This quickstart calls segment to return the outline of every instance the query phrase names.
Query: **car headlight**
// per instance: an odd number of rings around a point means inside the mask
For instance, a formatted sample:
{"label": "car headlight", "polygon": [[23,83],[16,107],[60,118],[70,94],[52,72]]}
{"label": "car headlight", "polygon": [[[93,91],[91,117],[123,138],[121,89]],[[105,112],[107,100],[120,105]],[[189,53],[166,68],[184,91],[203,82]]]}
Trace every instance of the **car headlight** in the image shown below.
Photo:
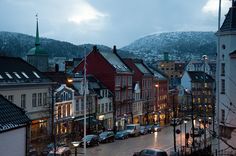
{"label": "car headlight", "polygon": [[157,127],[154,128],[156,132],[158,129]]}

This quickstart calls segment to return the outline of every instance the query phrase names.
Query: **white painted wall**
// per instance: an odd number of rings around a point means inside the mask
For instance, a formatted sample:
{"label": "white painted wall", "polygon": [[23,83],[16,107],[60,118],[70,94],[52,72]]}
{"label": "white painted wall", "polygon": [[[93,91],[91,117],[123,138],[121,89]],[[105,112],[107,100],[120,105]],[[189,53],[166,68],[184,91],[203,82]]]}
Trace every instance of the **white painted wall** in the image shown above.
{"label": "white painted wall", "polygon": [[26,147],[26,128],[24,127],[22,128],[21,128],[5,132],[1,133],[0,134],[0,155],[3,156],[24,156],[27,154],[25,153]]}
{"label": "white painted wall", "polygon": [[[219,116],[220,122],[222,118],[222,115],[221,110],[225,110],[225,124],[226,122],[228,126],[236,125],[236,119],[235,121],[236,116],[233,112],[228,109],[229,108],[233,110],[234,110],[235,106],[234,106],[230,105],[230,101],[233,105],[235,105],[236,101],[236,69],[235,71],[236,64],[236,60],[232,59],[230,59],[229,54],[234,51],[236,50],[236,32],[230,31],[232,32],[222,33],[220,35],[220,48],[219,46],[220,52],[220,60],[218,68],[220,68],[220,74],[221,72],[221,63],[225,63],[225,76],[221,76],[219,73],[219,88],[217,88],[217,92],[221,92],[221,79],[225,79],[225,94],[219,94],[219,99],[217,99],[217,104],[219,101],[220,107],[218,108],[220,113]],[[236,136],[233,134],[231,139],[227,140],[227,142],[231,144],[234,147],[236,147]],[[221,141],[220,148],[221,149],[225,149],[227,146],[223,143]],[[225,49],[222,48],[222,45],[225,45]]]}

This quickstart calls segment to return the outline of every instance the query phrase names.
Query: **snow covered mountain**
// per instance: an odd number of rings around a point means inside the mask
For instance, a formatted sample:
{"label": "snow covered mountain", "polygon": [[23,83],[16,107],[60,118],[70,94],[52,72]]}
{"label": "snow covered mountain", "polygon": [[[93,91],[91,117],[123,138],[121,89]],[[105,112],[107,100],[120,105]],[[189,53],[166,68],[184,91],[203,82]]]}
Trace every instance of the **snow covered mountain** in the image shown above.
{"label": "snow covered mountain", "polygon": [[163,59],[163,53],[165,52],[169,52],[170,59],[187,60],[191,58],[200,58],[204,53],[212,58],[215,56],[216,52],[216,37],[214,33],[215,32],[170,32],[168,33],[162,33],[146,36],[135,41],[129,45],[122,48],[122,50],[130,51],[130,52],[138,57],[143,58],[148,62],[152,61],[157,60]]}

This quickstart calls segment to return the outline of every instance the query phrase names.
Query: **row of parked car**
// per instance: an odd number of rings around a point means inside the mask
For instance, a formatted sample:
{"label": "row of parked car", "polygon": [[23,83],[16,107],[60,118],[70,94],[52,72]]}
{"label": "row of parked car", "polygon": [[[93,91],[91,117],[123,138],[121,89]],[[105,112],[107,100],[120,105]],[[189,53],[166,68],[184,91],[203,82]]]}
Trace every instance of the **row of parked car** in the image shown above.
{"label": "row of parked car", "polygon": [[[161,129],[159,124],[152,125],[140,126],[140,124],[130,124],[126,126],[126,130],[118,131],[115,135],[113,131],[106,131],[102,132],[98,135],[94,134],[86,135],[86,137],[82,138],[82,140],[79,144],[80,147],[84,147],[85,142],[87,147],[97,146],[101,143],[105,143],[114,142],[114,141],[119,139],[122,140],[126,139],[132,136],[136,136],[143,135],[160,131]],[[61,151],[65,151],[63,153],[67,153],[65,155],[70,154],[69,146],[61,144],[57,144],[56,147],[57,150],[56,153],[61,153],[60,150]],[[49,144],[44,150],[42,153],[42,155],[50,156],[54,154],[53,148],[54,150],[54,144]]]}
{"label": "row of parked car", "polygon": [[82,147],[84,146],[84,142],[86,142],[86,146],[92,146],[99,145],[99,143],[103,143],[114,142],[116,138],[117,140],[119,139],[123,140],[128,138],[131,136],[135,136],[144,135],[146,134],[160,131],[161,129],[159,125],[160,124],[153,125],[141,126],[138,124],[131,124],[126,126],[126,130],[118,131],[115,135],[113,131],[107,131],[103,132],[98,135],[88,135],[84,138],[82,140],[80,143],[81,148]]}

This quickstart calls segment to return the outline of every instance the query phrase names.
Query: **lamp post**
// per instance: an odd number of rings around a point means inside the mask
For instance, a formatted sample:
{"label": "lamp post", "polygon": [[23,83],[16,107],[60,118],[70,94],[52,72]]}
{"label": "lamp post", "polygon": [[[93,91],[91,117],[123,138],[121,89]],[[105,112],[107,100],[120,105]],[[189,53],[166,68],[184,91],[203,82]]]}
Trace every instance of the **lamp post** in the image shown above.
{"label": "lamp post", "polygon": [[184,120],[185,130],[185,156],[186,154],[186,150],[187,144],[186,131],[186,126],[187,122],[188,121]]}
{"label": "lamp post", "polygon": [[72,144],[75,148],[75,156],[77,156],[77,147],[79,146],[79,142],[77,141],[73,141],[75,142],[71,142]]}

